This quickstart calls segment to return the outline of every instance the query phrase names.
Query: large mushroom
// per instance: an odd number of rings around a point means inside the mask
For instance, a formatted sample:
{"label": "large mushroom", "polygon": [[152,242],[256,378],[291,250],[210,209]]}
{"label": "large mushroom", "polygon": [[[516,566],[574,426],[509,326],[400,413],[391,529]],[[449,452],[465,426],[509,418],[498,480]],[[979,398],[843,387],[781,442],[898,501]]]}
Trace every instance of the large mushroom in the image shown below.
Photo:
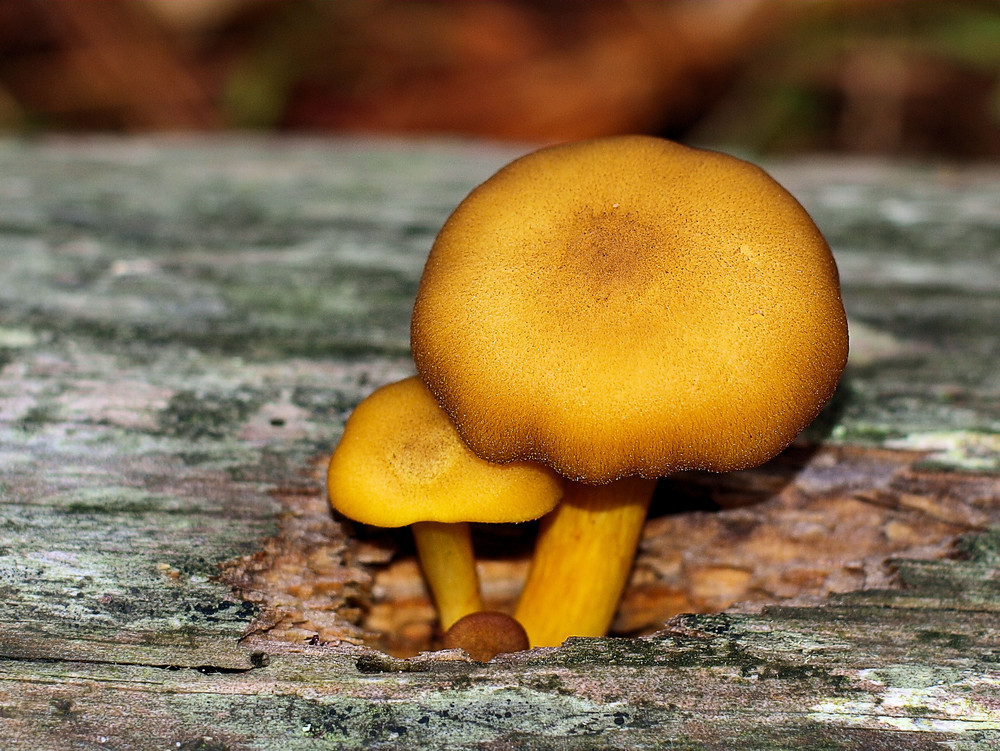
{"label": "large mushroom", "polygon": [[730,471],[762,464],[786,447],[829,401],[847,360],[848,338],[837,270],[827,243],[800,203],[761,169],[735,158],[650,137],[622,136],[545,148],[514,161],[474,190],[450,216],[435,241],[423,274],[412,319],[411,341],[418,372],[455,423],[463,439],[480,456],[494,462],[539,461],[573,480],[558,508],[544,520],[532,567],[516,613],[534,645],[554,645],[571,635],[603,635],[609,627],[627,579],[656,478],[687,469]]}
{"label": "large mushroom", "polygon": [[326,482],[332,506],[350,519],[381,527],[411,526],[423,572],[436,605],[441,629],[446,631],[461,618],[483,609],[468,522],[521,522],[539,518],[555,506],[562,494],[563,480],[547,467],[520,462],[498,466],[474,455],[460,439],[452,423],[418,377],[413,377],[379,388],[359,404],[346,422],[343,435],[329,462]]}

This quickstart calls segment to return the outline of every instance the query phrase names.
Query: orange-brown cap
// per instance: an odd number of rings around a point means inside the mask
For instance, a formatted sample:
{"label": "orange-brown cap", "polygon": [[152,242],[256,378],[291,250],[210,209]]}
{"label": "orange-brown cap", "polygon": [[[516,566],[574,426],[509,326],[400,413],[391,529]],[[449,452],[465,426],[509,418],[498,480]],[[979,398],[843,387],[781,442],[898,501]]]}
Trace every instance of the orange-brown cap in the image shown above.
{"label": "orange-brown cap", "polygon": [[331,458],[327,478],[331,505],[350,519],[378,526],[395,527],[421,522],[520,522],[538,518],[555,506],[562,494],[562,479],[546,467],[522,462],[500,465],[480,459],[463,443],[449,419],[417,376],[379,388],[359,404],[346,423],[343,435]]}
{"label": "orange-brown cap", "polygon": [[573,478],[597,484],[630,474],[653,478],[682,469],[732,470],[761,464],[789,444],[830,399],[847,359],[848,339],[837,270],[827,243],[800,203],[761,169],[730,156],[642,136],[622,136],[545,148],[514,161],[473,191],[446,221],[427,260],[412,319],[412,348],[418,370],[476,454],[494,461],[538,460]]}
{"label": "orange-brown cap", "polygon": [[479,611],[465,616],[457,621],[447,630],[442,639],[442,648],[447,649],[461,648],[476,661],[487,662],[494,658],[497,654],[510,653],[526,650],[530,647],[528,636],[521,624],[509,615],[494,611]]}

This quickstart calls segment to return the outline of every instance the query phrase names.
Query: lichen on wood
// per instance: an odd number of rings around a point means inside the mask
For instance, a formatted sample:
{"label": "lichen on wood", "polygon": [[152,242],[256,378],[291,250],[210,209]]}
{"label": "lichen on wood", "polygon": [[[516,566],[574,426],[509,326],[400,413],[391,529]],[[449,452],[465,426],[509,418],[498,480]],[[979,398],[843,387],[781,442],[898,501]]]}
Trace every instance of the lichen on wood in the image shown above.
{"label": "lichen on wood", "polygon": [[[379,385],[411,374],[407,322],[422,263],[437,227],[467,190],[517,153],[514,149],[470,144],[222,139],[0,141],[0,593],[0,731],[5,749],[170,747],[183,749],[520,747],[527,748],[987,748],[1000,743],[997,500],[1000,496],[999,273],[997,171],[790,161],[772,170],[813,213],[839,261],[852,331],[852,359],[838,395],[800,443],[764,468],[723,476],[689,473],[662,481],[616,629],[642,638],[581,640],[477,664],[454,651],[411,655],[432,642],[432,614],[404,537],[345,525],[328,511],[321,467],[352,407]],[[530,551],[530,526],[479,531],[488,599],[503,606],[514,598]],[[401,626],[393,640],[372,631],[377,624]]]}

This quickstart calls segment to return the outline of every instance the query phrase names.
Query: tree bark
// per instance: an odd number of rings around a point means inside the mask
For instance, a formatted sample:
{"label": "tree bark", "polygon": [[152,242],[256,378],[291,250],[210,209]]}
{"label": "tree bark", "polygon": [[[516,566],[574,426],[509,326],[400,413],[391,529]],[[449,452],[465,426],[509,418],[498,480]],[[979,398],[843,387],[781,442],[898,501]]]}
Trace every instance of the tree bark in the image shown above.
{"label": "tree bark", "polygon": [[[803,161],[771,164],[770,169],[812,212],[839,259],[852,334],[851,364],[832,404],[794,447],[761,469],[721,476],[689,472],[661,482],[615,631],[639,638],[579,639],[478,664],[451,650],[399,657],[432,644],[433,615],[405,541],[335,519],[323,497],[322,466],[353,406],[377,386],[410,374],[407,323],[422,264],[438,226],[467,191],[519,152],[485,144],[229,139],[0,141],[0,615],[0,735],[4,749],[537,748],[975,749],[1000,744],[1000,381],[997,376],[1000,306],[1000,170]],[[526,569],[531,528],[479,530],[488,599],[508,607]]]}

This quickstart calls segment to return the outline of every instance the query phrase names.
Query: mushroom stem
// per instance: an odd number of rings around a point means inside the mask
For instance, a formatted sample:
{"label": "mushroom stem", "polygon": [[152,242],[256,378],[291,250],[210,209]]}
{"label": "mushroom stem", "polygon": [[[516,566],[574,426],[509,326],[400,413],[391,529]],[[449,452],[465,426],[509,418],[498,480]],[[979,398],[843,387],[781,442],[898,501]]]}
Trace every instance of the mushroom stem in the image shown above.
{"label": "mushroom stem", "polygon": [[439,522],[417,522],[411,525],[421,566],[437,609],[440,627],[444,632],[464,616],[483,609],[469,524],[464,522],[447,523]]}
{"label": "mushroom stem", "polygon": [[573,482],[567,484],[562,502],[543,519],[530,571],[514,615],[526,629],[532,646],[557,646],[570,636],[604,636],[610,627],[630,573],[644,522],[655,485],[655,480],[627,478],[605,485],[589,485]]}

